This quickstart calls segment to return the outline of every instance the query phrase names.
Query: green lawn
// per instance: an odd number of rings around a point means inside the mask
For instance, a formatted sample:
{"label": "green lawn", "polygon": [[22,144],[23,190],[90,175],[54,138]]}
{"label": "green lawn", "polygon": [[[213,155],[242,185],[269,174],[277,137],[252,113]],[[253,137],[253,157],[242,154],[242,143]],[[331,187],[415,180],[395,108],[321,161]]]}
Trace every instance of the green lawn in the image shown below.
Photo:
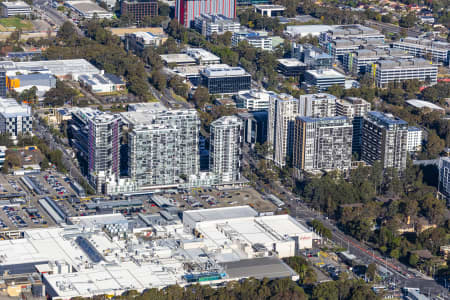
{"label": "green lawn", "polygon": [[8,18],[0,18],[0,24],[4,26],[5,27],[14,27],[17,29],[28,30],[32,30],[33,28],[33,26],[31,22],[27,20],[22,20],[16,17],[10,17]]}

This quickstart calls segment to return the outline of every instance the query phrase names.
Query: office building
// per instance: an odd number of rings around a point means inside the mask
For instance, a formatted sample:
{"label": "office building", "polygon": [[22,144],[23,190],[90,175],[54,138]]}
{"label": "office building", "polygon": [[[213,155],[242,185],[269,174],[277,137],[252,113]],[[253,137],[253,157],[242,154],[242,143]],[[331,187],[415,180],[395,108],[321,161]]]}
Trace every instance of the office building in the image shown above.
{"label": "office building", "polygon": [[5,98],[7,95],[7,81],[6,70],[2,68],[0,68],[0,98]]}
{"label": "office building", "polygon": [[121,15],[130,15],[132,19],[136,20],[138,22],[142,20],[146,17],[153,17],[158,16],[158,2],[155,0],[146,0],[144,1],[121,1],[120,7],[120,11]]}
{"label": "office building", "polygon": [[290,76],[299,77],[303,75],[307,67],[305,63],[302,62],[295,58],[288,58],[286,59],[278,59],[278,64],[277,68],[278,72],[285,76]]}
{"label": "office building", "polygon": [[210,66],[201,71],[202,82],[204,86],[207,87],[210,94],[232,94],[237,93],[244,90],[251,90],[251,75],[244,70],[243,68],[239,67],[220,67]]}
{"label": "office building", "polygon": [[231,33],[239,31],[241,26],[239,21],[235,19],[226,17],[222,15],[216,15],[202,14],[195,18],[195,29],[199,32],[204,36],[208,38],[214,34],[221,35],[227,32],[231,32]]}
{"label": "office building", "polygon": [[45,93],[51,89],[56,87],[56,78],[52,74],[44,73],[36,73],[34,74],[14,75],[6,77],[6,85],[9,91],[13,90],[19,93],[23,92],[24,90],[32,88],[33,86],[37,88],[36,94],[39,98],[43,97]]}
{"label": "office building", "polygon": [[236,6],[251,6],[257,4],[269,4],[273,1],[269,0],[237,0],[236,4],[238,5]]}
{"label": "office building", "polygon": [[272,51],[273,47],[272,46],[272,37],[269,37],[267,32],[260,32],[252,31],[243,30],[239,31],[233,32],[232,39],[232,46],[236,47],[242,41],[247,41],[249,45],[259,49],[268,51]]}
{"label": "office building", "polygon": [[98,193],[104,193],[105,189],[104,185],[109,177],[118,177],[120,174],[120,121],[120,116],[103,113],[96,115],[88,120],[88,177],[90,182],[94,187]]}
{"label": "office building", "polygon": [[400,49],[406,51],[410,54],[417,57],[425,58],[434,62],[441,62],[448,65],[450,62],[450,43],[420,38],[408,37],[392,43],[392,48]]}
{"label": "office building", "polygon": [[211,123],[210,132],[210,164],[209,162],[210,172],[216,175],[219,184],[228,183],[232,183],[240,180],[240,169],[241,149],[242,137],[241,139],[242,121],[236,116],[226,116],[218,119]]}
{"label": "office building", "polygon": [[331,41],[326,45],[326,49],[328,49],[328,54],[332,56],[334,60],[338,60],[342,63],[344,59],[344,56],[359,49],[361,49],[371,46],[369,47],[385,48],[389,48],[389,45],[384,43],[384,40],[380,39],[352,38],[354,39],[336,39]]}
{"label": "office building", "polygon": [[326,31],[320,33],[319,39],[319,43],[323,46],[327,46],[329,42],[338,39],[343,39],[362,38],[384,40],[385,36],[379,31],[375,29],[371,28],[358,24],[353,24],[349,25],[340,25],[334,26],[330,29]]}
{"label": "office building", "polygon": [[270,155],[270,157],[278,167],[282,167],[286,165],[287,161],[290,161],[292,157],[293,141],[294,128],[295,118],[298,114],[299,108],[299,101],[288,94],[270,95],[270,105],[268,113],[268,127],[267,140],[273,151]]}
{"label": "office building", "polygon": [[240,113],[237,116],[243,121],[243,138],[244,142],[248,144],[252,147],[257,143],[261,145],[267,141],[267,135],[268,111],[252,111],[254,112]]}
{"label": "office building", "polygon": [[291,52],[291,57],[300,60],[306,64],[307,69],[332,69],[333,59],[330,55],[325,52],[320,48],[310,44],[300,44],[293,42]]}
{"label": "office building", "polygon": [[180,24],[188,28],[194,25],[195,19],[203,14],[208,15],[222,15],[228,18],[232,19],[236,18],[236,0],[176,0],[175,11],[175,16]]}
{"label": "office building", "polygon": [[299,98],[299,109],[298,114],[301,116],[306,116],[314,118],[318,118],[331,117],[336,116],[336,100],[337,98],[333,95],[325,93],[318,93],[314,94],[301,95]]}
{"label": "office building", "polygon": [[32,11],[31,6],[26,3],[22,1],[18,1],[10,2],[6,1],[0,3],[1,7],[2,17],[7,18],[13,16],[17,16],[19,15],[24,16],[28,16],[30,15]]}
{"label": "office building", "polygon": [[167,39],[167,35],[163,34],[156,34],[149,32],[145,32],[141,32],[127,33],[124,38],[125,40],[125,46],[127,50],[132,50],[138,53],[142,53],[146,48],[151,47],[157,47],[162,45]]}
{"label": "office building", "polygon": [[8,134],[12,139],[16,139],[20,135],[32,134],[33,120],[32,114],[31,107],[25,104],[19,104],[15,99],[9,98],[0,98],[0,134]]}
{"label": "office building", "polygon": [[364,74],[370,70],[371,65],[382,59],[409,59],[414,57],[403,50],[390,48],[376,48],[372,49],[360,49],[349,53],[343,56],[343,65],[346,71],[356,75],[360,74]]}
{"label": "office building", "polygon": [[352,150],[353,153],[357,153],[360,157],[361,154],[362,132],[364,118],[371,108],[370,103],[361,98],[353,97],[349,97],[345,99],[336,99],[336,116],[344,116],[348,118],[352,123],[353,127]]}
{"label": "office building", "polygon": [[351,121],[347,118],[343,116],[319,118],[314,118],[302,116],[298,116],[295,121],[294,134],[293,161],[293,166],[297,171],[341,170],[349,169],[351,165],[352,152],[351,148],[353,131]]}
{"label": "office building", "polygon": [[407,149],[408,127],[407,122],[391,115],[375,111],[372,111],[367,113],[363,123],[361,154],[362,160],[371,165],[379,160],[384,168],[395,168],[401,170],[406,169]]}
{"label": "office building", "polygon": [[323,91],[334,85],[338,85],[345,88],[345,75],[344,75],[333,69],[320,69],[318,70],[309,70],[305,71],[304,81],[302,84],[308,91],[314,88],[319,91]]}
{"label": "office building", "polygon": [[410,126],[408,127],[407,146],[407,151],[411,153],[416,152],[421,150],[423,135],[423,131],[419,128],[414,126]]}
{"label": "office building", "polygon": [[281,5],[265,4],[255,4],[254,6],[253,4],[254,10],[255,12],[260,14],[263,16],[272,17],[281,16],[286,9],[285,7]]}
{"label": "office building", "polygon": [[251,89],[253,90],[239,92],[235,97],[236,104],[237,108],[243,108],[249,111],[257,111],[266,110],[269,108],[270,96],[273,92],[260,89]]}
{"label": "office building", "polygon": [[439,192],[443,194],[447,199],[449,202],[450,200],[450,157],[441,157],[439,161]]}
{"label": "office building", "polygon": [[196,110],[162,110],[156,106],[156,109],[151,108],[121,113],[123,124],[128,127],[128,138],[129,142],[128,149],[128,175],[136,190],[143,190],[151,187],[176,185],[181,183],[192,175],[196,175],[199,171],[199,130],[200,122]]}
{"label": "office building", "polygon": [[0,167],[3,167],[5,161],[7,148],[6,146],[0,146]]}
{"label": "office building", "polygon": [[100,18],[110,19],[113,17],[113,13],[106,10],[94,2],[86,0],[81,0],[79,1],[66,1],[65,0],[64,5],[68,7],[82,17],[87,19]]}
{"label": "office building", "polygon": [[424,59],[398,59],[396,60],[381,60],[371,66],[371,71],[374,76],[376,86],[382,88],[387,87],[388,84],[392,82],[399,82],[399,81],[415,79],[433,84],[437,82],[438,66]]}

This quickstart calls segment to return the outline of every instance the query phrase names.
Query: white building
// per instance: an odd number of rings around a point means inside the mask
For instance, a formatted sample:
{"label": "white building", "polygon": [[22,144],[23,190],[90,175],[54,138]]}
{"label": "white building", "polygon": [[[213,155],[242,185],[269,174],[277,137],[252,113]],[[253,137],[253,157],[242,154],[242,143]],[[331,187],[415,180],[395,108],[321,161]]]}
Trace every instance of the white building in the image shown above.
{"label": "white building", "polygon": [[78,80],[82,86],[87,88],[94,93],[98,94],[105,93],[110,93],[119,92],[125,90],[125,83],[120,77],[107,73],[103,73],[105,74],[83,75],[79,76]]}
{"label": "white building", "polygon": [[1,2],[0,5],[1,5],[2,17],[6,18],[8,17],[15,16],[19,15],[26,16],[30,15],[32,10],[30,5],[22,1],[6,2],[8,1],[4,2]]}
{"label": "white building", "polygon": [[417,99],[412,99],[404,101],[408,104],[416,108],[421,110],[428,109],[432,111],[438,111],[442,113],[445,113],[445,109],[431,102]]}
{"label": "white building", "polygon": [[273,17],[277,16],[282,14],[286,9],[285,7],[281,5],[263,4],[255,4],[254,6],[253,4],[254,10],[254,11],[264,16]]}
{"label": "white building", "polygon": [[220,58],[212,53],[202,48],[187,48],[185,53],[195,59],[196,63],[199,65],[205,65],[220,64]]}
{"label": "white building", "polygon": [[392,43],[392,47],[398,49],[404,50],[412,55],[423,58],[430,59],[435,62],[442,62],[449,65],[450,59],[450,43],[440,41],[436,41],[422,38],[417,38],[409,37]]}
{"label": "white building", "polygon": [[299,106],[298,100],[287,94],[282,94],[278,95],[270,95],[270,102],[268,120],[267,140],[273,151],[270,155],[276,165],[282,167],[286,165],[286,161],[288,157],[292,157],[293,145],[293,139],[295,118],[298,114]]}
{"label": "white building", "polygon": [[203,14],[195,19],[195,26],[196,30],[206,37],[210,37],[214,34],[221,35],[227,32],[232,32],[230,33],[236,32],[240,30],[240,22],[234,19],[226,17],[222,15],[216,15]]}
{"label": "white building", "polygon": [[113,13],[109,12],[98,5],[94,2],[85,0],[80,0],[82,1],[66,1],[65,0],[64,5],[68,7],[78,14],[82,17],[87,19],[91,19],[95,17],[102,19],[104,18],[106,19],[110,19],[113,17]]}
{"label": "white building", "polygon": [[162,45],[167,39],[167,35],[163,34],[156,34],[151,32],[139,31],[141,32],[125,33],[125,45],[127,50],[131,49],[139,53],[140,53],[149,47],[157,47]]}
{"label": "white building", "polygon": [[272,37],[269,37],[267,32],[259,32],[243,30],[243,31],[234,32],[232,38],[232,44],[233,46],[237,46],[240,42],[245,40],[246,41],[252,46],[263,50],[272,51],[273,47],[272,46]]}
{"label": "white building", "polygon": [[337,98],[333,95],[325,93],[318,93],[314,94],[301,95],[299,98],[299,116],[306,116],[310,117],[317,118],[331,117],[336,116],[336,102]]}
{"label": "white building", "polygon": [[326,25],[289,25],[284,32],[286,34],[290,36],[291,37],[298,37],[296,36],[303,37],[309,36],[318,37],[322,33],[332,29],[332,26]]}
{"label": "white building", "polygon": [[407,151],[411,153],[414,152],[420,151],[421,149],[423,136],[423,132],[420,128],[412,126],[408,126],[407,143]]}
{"label": "white building", "polygon": [[332,26],[332,28],[327,31],[321,33],[319,39],[319,43],[323,46],[327,46],[329,42],[338,39],[363,38],[375,39],[384,40],[385,36],[379,31],[375,29],[358,24],[352,24],[350,25],[342,25]]}
{"label": "white building", "polygon": [[268,110],[270,103],[270,95],[274,94],[273,92],[259,89],[251,89],[253,90],[239,92],[236,96],[237,107],[246,109],[249,111],[255,111]]}
{"label": "white building", "polygon": [[450,157],[441,157],[439,161],[439,192],[443,194],[443,195],[447,197],[447,200],[450,200]]}
{"label": "white building", "polygon": [[236,182],[240,180],[240,167],[242,136],[241,134],[243,127],[242,121],[236,116],[225,116],[211,123],[210,132],[210,147],[209,151],[210,155],[210,163],[209,161],[210,172],[214,173],[217,177],[219,184]]}
{"label": "white building", "polygon": [[319,91],[323,91],[334,85],[338,85],[345,88],[345,75],[333,69],[325,69],[323,70],[308,70],[305,72],[305,76],[304,80],[303,85],[306,89],[310,89],[314,87]]}
{"label": "white building", "polygon": [[0,133],[5,135],[5,133],[9,134],[12,139],[16,139],[18,135],[32,134],[32,127],[33,119],[31,109],[31,107],[25,104],[18,104],[16,100],[10,98],[6,99],[4,98],[0,98]]}

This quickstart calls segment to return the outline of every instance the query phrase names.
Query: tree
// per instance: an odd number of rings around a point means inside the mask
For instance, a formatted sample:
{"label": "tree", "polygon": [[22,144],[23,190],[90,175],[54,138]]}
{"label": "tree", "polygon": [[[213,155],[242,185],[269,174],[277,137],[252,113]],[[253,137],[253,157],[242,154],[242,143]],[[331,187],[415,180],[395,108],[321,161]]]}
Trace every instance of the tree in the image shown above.
{"label": "tree", "polygon": [[415,254],[414,253],[410,253],[408,262],[411,266],[416,267],[419,261],[419,257]]}
{"label": "tree", "polygon": [[416,14],[412,12],[405,15],[404,15],[400,18],[399,23],[400,26],[405,28],[409,28],[414,26],[416,24],[417,20]]}
{"label": "tree", "polygon": [[152,73],[152,82],[159,91],[163,91],[166,88],[167,84],[167,78],[165,74],[164,74],[160,71],[156,71]]}
{"label": "tree", "polygon": [[374,281],[376,278],[377,267],[375,263],[370,263],[372,264],[369,264],[366,271],[366,275],[367,277],[370,281]]}
{"label": "tree", "polygon": [[67,21],[63,23],[63,24],[60,28],[57,34],[57,37],[62,39],[64,40],[68,40],[72,38],[76,35],[76,31],[74,26],[71,22]]}
{"label": "tree", "polygon": [[210,96],[207,88],[203,86],[199,86],[196,90],[193,96],[194,104],[195,102],[196,107],[202,108],[205,104],[209,102]]}
{"label": "tree", "polygon": [[425,145],[424,149],[428,158],[433,159],[435,158],[441,153],[445,146],[445,142],[438,136],[434,130],[428,135],[428,139]]}

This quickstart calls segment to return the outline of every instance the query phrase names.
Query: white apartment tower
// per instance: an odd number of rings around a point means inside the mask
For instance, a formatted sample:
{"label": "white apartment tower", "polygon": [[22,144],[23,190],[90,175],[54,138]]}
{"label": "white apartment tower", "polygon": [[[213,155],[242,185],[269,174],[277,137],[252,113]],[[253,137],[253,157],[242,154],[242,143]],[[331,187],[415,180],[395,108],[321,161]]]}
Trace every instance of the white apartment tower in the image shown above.
{"label": "white apartment tower", "polygon": [[241,120],[236,116],[225,116],[211,123],[210,132],[210,170],[217,178],[219,184],[237,182],[240,178],[241,141],[242,143],[241,133],[243,125]]}
{"label": "white apartment tower", "polygon": [[316,118],[332,117],[336,115],[336,102],[337,98],[331,94],[323,93],[318,93],[314,94],[301,95],[299,98],[299,116],[306,116]]}
{"label": "white apartment tower", "polygon": [[277,166],[282,167],[286,165],[287,159],[292,157],[294,124],[295,118],[299,112],[299,100],[292,97],[292,96],[285,94],[275,94],[270,96],[270,101],[268,117],[268,128],[267,132],[268,136],[268,142],[271,146],[273,150],[271,157]]}

